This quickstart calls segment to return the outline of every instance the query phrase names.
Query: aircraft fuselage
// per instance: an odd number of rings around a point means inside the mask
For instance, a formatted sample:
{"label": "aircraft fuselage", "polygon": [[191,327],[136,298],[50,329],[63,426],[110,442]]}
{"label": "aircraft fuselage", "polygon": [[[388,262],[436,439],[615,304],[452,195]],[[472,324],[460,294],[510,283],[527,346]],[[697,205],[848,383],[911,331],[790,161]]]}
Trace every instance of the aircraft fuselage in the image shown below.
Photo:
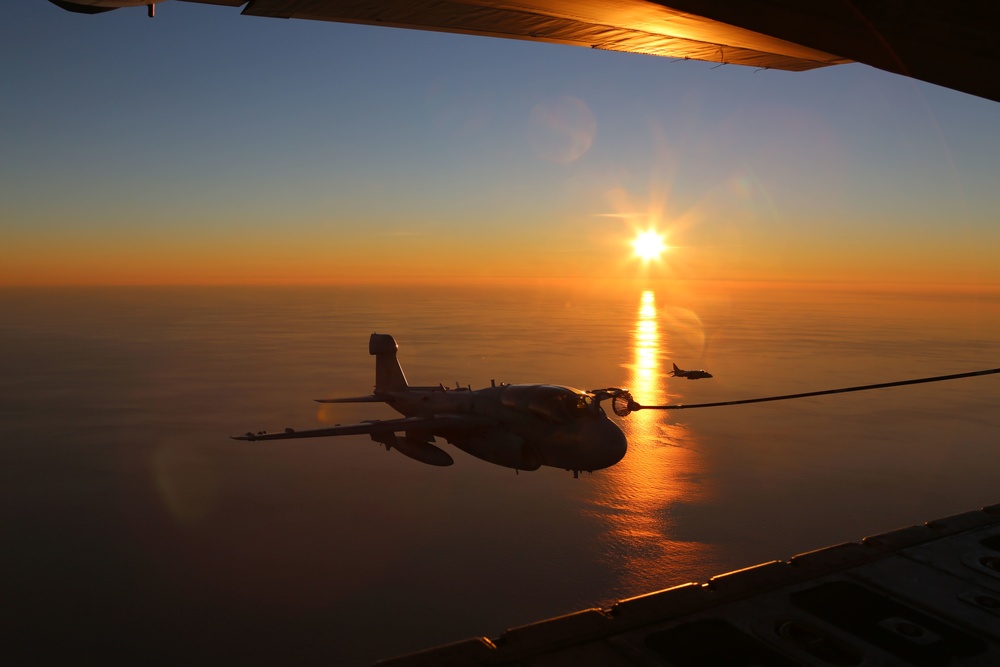
{"label": "aircraft fuselage", "polygon": [[431,429],[407,431],[407,438],[423,441],[437,435],[469,454],[498,465],[523,470],[534,470],[544,465],[571,470],[596,470],[614,465],[624,456],[627,446],[625,436],[619,427],[609,419],[591,394],[573,388],[551,385],[501,385],[478,389],[416,388],[375,394],[406,417],[442,418],[451,415],[473,416],[481,419],[482,425],[457,424],[451,427],[444,418]]}

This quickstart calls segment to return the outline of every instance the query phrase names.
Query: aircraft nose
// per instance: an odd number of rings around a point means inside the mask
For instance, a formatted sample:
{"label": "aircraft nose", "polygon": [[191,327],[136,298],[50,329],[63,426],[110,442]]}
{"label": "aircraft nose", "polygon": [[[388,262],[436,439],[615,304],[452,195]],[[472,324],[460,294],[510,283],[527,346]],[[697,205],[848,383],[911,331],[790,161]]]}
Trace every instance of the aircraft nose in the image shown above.
{"label": "aircraft nose", "polygon": [[627,443],[626,436],[618,426],[610,420],[605,420],[602,426],[595,435],[595,440],[592,444],[591,450],[595,465],[590,469],[594,470],[606,468],[615,465],[625,456],[627,449]]}

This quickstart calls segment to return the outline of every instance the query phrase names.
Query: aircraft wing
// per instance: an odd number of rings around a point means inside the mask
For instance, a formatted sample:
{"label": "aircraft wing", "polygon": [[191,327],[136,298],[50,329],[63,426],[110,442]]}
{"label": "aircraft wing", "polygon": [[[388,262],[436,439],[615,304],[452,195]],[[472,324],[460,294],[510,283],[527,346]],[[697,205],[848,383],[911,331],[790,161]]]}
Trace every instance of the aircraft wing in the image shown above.
{"label": "aircraft wing", "polygon": [[243,7],[243,15],[276,18],[295,18],[511,38],[583,46],[590,48],[797,71],[851,62],[846,58],[715,20],[689,11],[642,0],[381,0],[201,0],[185,0],[189,2]]}
{"label": "aircraft wing", "polygon": [[[196,3],[243,7],[242,14],[261,17],[307,19],[510,38],[575,45],[598,49],[794,71],[857,62],[1000,102],[1000,3],[927,0],[923,2],[887,3],[881,0],[720,0],[712,2],[694,0],[184,0]],[[71,4],[98,5],[145,4],[144,0],[62,0],[60,6]]]}
{"label": "aircraft wing", "polygon": [[473,415],[440,415],[431,417],[408,417],[384,420],[372,420],[354,424],[337,425],[315,429],[299,430],[287,429],[275,433],[260,432],[256,433],[250,432],[231,438],[236,440],[257,441],[356,435],[380,435],[411,431],[420,431],[441,434],[488,428],[496,426],[495,420]]}

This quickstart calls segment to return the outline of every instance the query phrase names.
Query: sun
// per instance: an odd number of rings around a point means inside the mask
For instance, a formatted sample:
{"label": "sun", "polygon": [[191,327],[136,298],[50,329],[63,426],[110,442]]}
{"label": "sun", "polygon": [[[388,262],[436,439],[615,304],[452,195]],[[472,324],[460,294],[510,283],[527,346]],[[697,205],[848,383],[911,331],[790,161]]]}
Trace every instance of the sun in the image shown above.
{"label": "sun", "polygon": [[659,260],[662,253],[668,249],[664,242],[664,236],[651,229],[639,234],[632,242],[635,256],[645,261]]}

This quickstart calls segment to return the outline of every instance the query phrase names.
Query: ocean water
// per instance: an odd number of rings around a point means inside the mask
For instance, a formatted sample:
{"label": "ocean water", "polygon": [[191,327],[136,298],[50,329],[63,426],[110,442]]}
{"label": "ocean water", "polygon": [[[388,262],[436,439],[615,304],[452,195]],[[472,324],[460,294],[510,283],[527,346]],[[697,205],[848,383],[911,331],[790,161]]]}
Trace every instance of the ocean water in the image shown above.
{"label": "ocean water", "polygon": [[[411,383],[486,386],[491,382],[547,382],[584,388],[627,386],[639,403],[695,403],[792,393],[1000,367],[1000,298],[997,294],[663,285],[610,293],[538,288],[105,288],[0,290],[0,538],[5,648],[41,662],[109,659],[150,663],[208,662],[358,664],[514,626],[946,515],[1000,502],[1000,376],[774,403],[713,409],[636,413],[618,421],[629,437],[629,453],[616,467],[577,478],[553,468],[517,474],[445,446],[457,460],[449,469],[425,466],[359,437],[264,443],[233,442],[227,436],[249,430],[312,427],[394,415],[381,404],[319,405],[311,399],[369,393],[375,380],[366,342],[372,330],[394,334],[400,360]],[[716,377],[698,382],[666,377],[674,361],[684,368],[707,368]]]}

